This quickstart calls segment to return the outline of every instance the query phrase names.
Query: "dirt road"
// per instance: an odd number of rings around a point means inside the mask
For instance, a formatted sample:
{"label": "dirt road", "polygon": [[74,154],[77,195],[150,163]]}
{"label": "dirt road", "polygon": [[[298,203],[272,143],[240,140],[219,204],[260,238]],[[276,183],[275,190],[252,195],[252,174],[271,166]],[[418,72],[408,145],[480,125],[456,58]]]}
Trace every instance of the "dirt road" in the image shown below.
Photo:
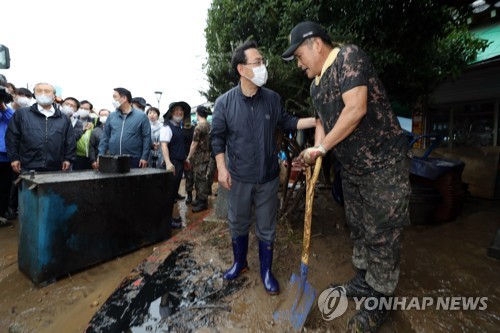
{"label": "dirt road", "polygon": [[[500,261],[486,256],[486,251],[500,222],[500,210],[497,203],[472,198],[468,198],[462,213],[456,221],[438,225],[409,227],[406,231],[402,249],[401,276],[396,295],[408,297],[487,297],[487,309],[474,311],[466,310],[447,311],[434,309],[395,311],[380,332],[496,332],[500,326]],[[232,255],[227,227],[224,223],[202,222],[208,212],[193,214],[187,211],[184,203],[179,202],[176,209],[184,215],[189,227],[166,242],[149,246],[135,252],[63,278],[45,287],[37,288],[17,268],[17,227],[0,229],[0,332],[82,332],[107,299],[126,277],[130,278],[137,266],[150,260],[158,260],[158,250],[165,256],[187,242],[192,245],[190,260],[204,267],[211,277],[217,276],[232,263]],[[218,307],[212,307],[209,328],[196,328],[190,331],[209,332],[277,332],[286,330],[272,320],[272,312],[286,295],[286,286],[292,272],[299,273],[303,212],[298,211],[288,224],[279,224],[274,261],[274,272],[282,287],[282,293],[274,298],[266,294],[260,281],[256,237],[250,234],[249,259],[250,271],[246,273],[241,286],[217,298]],[[332,201],[328,190],[318,191],[313,219],[309,280],[320,294],[331,282],[348,280],[354,273],[351,263],[352,246],[341,208]],[[355,303],[351,301],[345,314],[331,321],[324,320],[318,307],[315,303],[305,325],[307,332],[326,332],[343,331],[349,318],[355,311]],[[132,327],[129,332],[143,332]],[[219,286],[223,286],[223,281],[215,279]]]}

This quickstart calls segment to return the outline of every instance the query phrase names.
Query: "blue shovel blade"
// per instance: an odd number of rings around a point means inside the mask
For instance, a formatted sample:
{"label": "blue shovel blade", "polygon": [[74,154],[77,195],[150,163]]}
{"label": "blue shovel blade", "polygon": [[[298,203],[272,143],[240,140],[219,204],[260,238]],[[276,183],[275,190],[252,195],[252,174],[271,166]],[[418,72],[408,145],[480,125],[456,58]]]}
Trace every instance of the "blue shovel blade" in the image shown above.
{"label": "blue shovel blade", "polygon": [[304,277],[302,278],[294,274],[292,274],[289,284],[287,297],[280,305],[273,315],[276,322],[288,323],[295,331],[300,331],[304,324],[311,309],[317,293],[315,289],[310,285]]}

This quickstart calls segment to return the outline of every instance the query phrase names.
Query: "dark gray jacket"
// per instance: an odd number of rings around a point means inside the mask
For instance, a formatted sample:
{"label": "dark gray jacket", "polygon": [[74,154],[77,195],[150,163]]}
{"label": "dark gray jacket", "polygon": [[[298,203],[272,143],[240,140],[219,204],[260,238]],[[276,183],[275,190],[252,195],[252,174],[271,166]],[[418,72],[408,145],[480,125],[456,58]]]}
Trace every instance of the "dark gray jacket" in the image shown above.
{"label": "dark gray jacket", "polygon": [[54,114],[48,118],[38,110],[38,104],[36,103],[30,107],[22,108],[16,111],[12,119],[9,124],[6,135],[6,141],[8,157],[12,161],[20,160],[23,171],[32,169],[36,170],[57,171],[61,170],[63,161],[74,162],[76,155],[76,140],[74,139],[73,128],[69,119],[65,116],[56,108]]}
{"label": "dark gray jacket", "polygon": [[296,130],[298,119],[286,112],[282,105],[280,96],[273,91],[264,87],[260,88],[255,96],[247,97],[243,94],[239,85],[221,96],[216,100],[212,122],[211,136],[212,148],[214,156],[227,151],[227,166],[232,178],[238,181],[247,183],[260,184],[273,180],[279,175],[278,154],[281,148],[277,146],[275,135],[278,128],[285,131]]}

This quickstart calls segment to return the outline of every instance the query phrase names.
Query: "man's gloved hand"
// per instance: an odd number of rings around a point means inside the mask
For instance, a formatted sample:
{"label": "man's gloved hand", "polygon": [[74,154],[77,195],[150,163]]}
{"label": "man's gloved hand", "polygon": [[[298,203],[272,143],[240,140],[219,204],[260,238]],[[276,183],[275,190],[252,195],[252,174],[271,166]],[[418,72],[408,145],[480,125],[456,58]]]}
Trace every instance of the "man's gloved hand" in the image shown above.
{"label": "man's gloved hand", "polygon": [[311,166],[315,165],[316,159],[320,156],[324,157],[327,151],[321,144],[319,146],[311,147],[304,150],[300,153],[299,158],[307,165]]}

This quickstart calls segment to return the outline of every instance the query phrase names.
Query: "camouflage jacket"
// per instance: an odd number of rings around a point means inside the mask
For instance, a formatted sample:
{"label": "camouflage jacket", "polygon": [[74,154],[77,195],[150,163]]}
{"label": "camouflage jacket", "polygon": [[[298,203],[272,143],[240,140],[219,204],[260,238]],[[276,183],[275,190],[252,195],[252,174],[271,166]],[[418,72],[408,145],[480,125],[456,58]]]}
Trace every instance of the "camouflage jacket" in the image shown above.
{"label": "camouflage jacket", "polygon": [[393,112],[386,92],[368,56],[358,47],[354,45],[345,45],[340,50],[334,62],[324,73],[318,85],[313,81],[310,90],[316,117],[320,119],[326,134],[331,131],[345,106],[342,98],[342,94],[358,86],[367,86],[368,90],[367,111],[364,117],[353,132],[333,149],[335,155],[342,164],[343,168],[348,172],[359,175],[368,173],[396,163],[406,155],[408,150],[408,144],[397,118]]}
{"label": "camouflage jacket", "polygon": [[209,162],[211,150],[210,139],[209,132],[210,134],[210,124],[207,122],[199,122],[194,129],[193,140],[195,142],[199,142],[193,157],[193,162],[198,163]]}

